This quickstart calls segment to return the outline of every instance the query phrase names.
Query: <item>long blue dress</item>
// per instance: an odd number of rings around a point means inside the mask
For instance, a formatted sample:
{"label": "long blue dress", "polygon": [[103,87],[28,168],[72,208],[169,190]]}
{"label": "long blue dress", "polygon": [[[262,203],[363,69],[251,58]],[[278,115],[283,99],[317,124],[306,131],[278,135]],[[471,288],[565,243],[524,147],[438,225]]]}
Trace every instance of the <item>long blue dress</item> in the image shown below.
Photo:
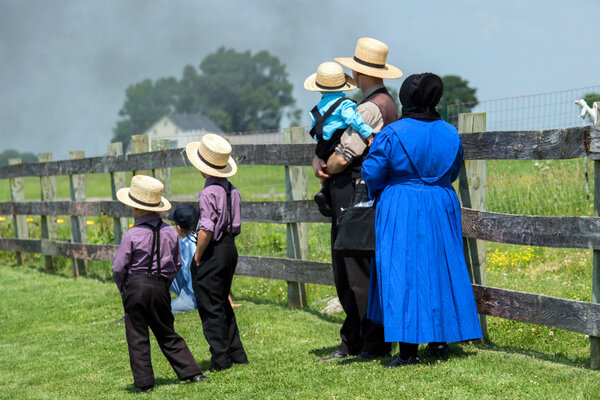
{"label": "long blue dress", "polygon": [[196,301],[192,286],[190,266],[193,257],[196,250],[196,243],[189,235],[184,238],[179,239],[182,258],[182,267],[172,282],[170,288],[178,297],[171,301],[171,307],[172,313],[177,313],[185,311],[193,310],[197,308]]}
{"label": "long blue dress", "polygon": [[427,121],[405,118],[389,125],[376,135],[362,169],[362,174],[371,195],[377,197],[376,214],[376,255],[372,268],[369,298],[368,318],[383,325],[386,342],[426,343],[431,342],[452,342],[481,338],[482,334],[473,293],[464,257],[460,205],[451,183],[457,178],[462,160],[462,143],[455,128],[442,120]]}

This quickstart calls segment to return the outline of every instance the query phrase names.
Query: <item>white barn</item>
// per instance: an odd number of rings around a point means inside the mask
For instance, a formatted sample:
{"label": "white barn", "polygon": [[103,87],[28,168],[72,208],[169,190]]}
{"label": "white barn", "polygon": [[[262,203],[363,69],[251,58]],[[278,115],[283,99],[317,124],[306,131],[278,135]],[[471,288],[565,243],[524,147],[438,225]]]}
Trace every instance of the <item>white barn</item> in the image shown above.
{"label": "white barn", "polygon": [[155,139],[166,139],[170,140],[170,148],[184,148],[186,144],[193,141],[200,141],[204,134],[209,133],[223,134],[221,128],[208,118],[200,114],[172,114],[163,117],[150,126],[144,133],[148,136],[150,143]]}

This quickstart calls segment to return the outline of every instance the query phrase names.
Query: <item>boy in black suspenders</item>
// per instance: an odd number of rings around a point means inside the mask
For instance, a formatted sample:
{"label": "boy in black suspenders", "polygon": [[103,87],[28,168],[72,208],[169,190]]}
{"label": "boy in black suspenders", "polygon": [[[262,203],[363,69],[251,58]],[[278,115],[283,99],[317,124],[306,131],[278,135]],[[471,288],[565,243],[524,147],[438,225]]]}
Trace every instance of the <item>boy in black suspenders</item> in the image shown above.
{"label": "boy in black suspenders", "polygon": [[134,379],[134,385],[143,392],[153,391],[155,381],[150,357],[149,326],[154,334],[161,349],[180,380],[199,382],[206,379],[184,340],[175,332],[169,290],[169,285],[181,267],[181,258],[177,234],[174,228],[163,222],[158,212],[169,210],[171,206],[168,200],[162,196],[163,183],[151,177],[137,174],[132,179],[130,188],[119,189],[116,197],[123,203],[132,207],[135,220],[134,226],[124,234],[121,243],[114,256],[113,271],[116,284],[121,294],[125,313],[124,319],[131,367]]}
{"label": "boy in black suspenders", "polygon": [[[312,128],[309,133],[317,142],[314,154],[322,160],[327,160],[340,142],[341,136],[349,125],[365,139],[372,135],[374,129],[365,123],[360,114],[356,113],[356,103],[346,97],[343,92],[355,89],[356,85],[352,77],[344,73],[343,68],[335,62],[326,62],[319,65],[316,73],[309,76],[304,83],[305,90],[318,91],[322,93],[321,101],[311,110]],[[314,199],[318,206],[321,213],[325,216],[332,216],[327,187],[328,182],[324,180],[321,190],[315,194]]]}
{"label": "boy in black suspenders", "polygon": [[235,316],[229,300],[229,294],[237,262],[238,256],[234,238],[240,233],[241,223],[241,197],[239,191],[226,179],[237,172],[236,162],[231,158],[231,145],[223,138],[214,134],[206,134],[200,142],[189,143],[186,147],[187,157],[206,179],[205,187],[201,192],[199,198],[200,219],[198,225],[198,239],[196,253],[191,267],[192,282],[205,337],[210,346],[211,358],[210,371],[226,370],[234,364],[248,364],[247,356],[240,338]]}

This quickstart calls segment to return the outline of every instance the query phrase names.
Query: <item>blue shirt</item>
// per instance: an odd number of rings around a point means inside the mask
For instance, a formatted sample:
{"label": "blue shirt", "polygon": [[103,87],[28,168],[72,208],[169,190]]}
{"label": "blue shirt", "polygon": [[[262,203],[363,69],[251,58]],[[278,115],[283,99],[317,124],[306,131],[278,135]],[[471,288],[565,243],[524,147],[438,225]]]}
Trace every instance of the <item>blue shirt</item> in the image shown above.
{"label": "blue shirt", "polygon": [[[349,125],[360,134],[365,139],[373,133],[373,128],[366,124],[360,115],[356,110],[357,104],[350,100],[344,100],[324,123],[323,130],[323,140],[329,140],[334,132],[340,129],[346,129]],[[317,105],[319,111],[323,116],[329,108],[340,98],[346,97],[344,92],[327,92],[322,95],[321,99]],[[311,118],[311,127],[315,125],[315,120],[311,112],[310,114]]]}
{"label": "blue shirt", "polygon": [[191,276],[190,265],[196,250],[196,245],[197,239],[193,234],[189,234],[184,238],[180,238],[179,241],[181,251],[182,265],[181,269],[172,282],[170,288],[178,297],[172,300],[171,305],[172,312],[175,313],[196,309],[196,301],[192,286],[192,280]]}

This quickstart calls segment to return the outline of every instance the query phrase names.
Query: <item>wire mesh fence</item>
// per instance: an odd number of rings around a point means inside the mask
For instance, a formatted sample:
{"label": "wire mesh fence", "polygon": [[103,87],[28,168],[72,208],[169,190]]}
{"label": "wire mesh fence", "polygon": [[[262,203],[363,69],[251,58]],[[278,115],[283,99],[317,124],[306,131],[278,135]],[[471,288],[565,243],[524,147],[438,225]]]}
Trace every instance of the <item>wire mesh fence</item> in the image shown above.
{"label": "wire mesh fence", "polygon": [[[498,160],[488,161],[487,210],[517,214],[540,215],[593,215],[593,197],[590,193],[593,189],[593,180],[587,159],[573,160],[535,161]],[[544,130],[589,125],[592,121],[587,117],[583,119],[579,118],[580,107],[575,104],[576,100],[593,93],[600,93],[600,85],[499,99],[486,100],[475,103],[440,104],[440,112],[447,121],[456,125],[459,113],[472,112],[486,112],[486,131],[519,130]]]}
{"label": "wire mesh fence", "polygon": [[580,108],[574,102],[590,93],[600,93],[600,85],[543,93],[466,103],[452,104],[440,104],[439,110],[446,121],[456,126],[459,113],[482,112],[487,113],[487,131],[513,130],[540,130],[579,126],[585,125],[590,123],[588,118],[582,119],[578,117]]}

